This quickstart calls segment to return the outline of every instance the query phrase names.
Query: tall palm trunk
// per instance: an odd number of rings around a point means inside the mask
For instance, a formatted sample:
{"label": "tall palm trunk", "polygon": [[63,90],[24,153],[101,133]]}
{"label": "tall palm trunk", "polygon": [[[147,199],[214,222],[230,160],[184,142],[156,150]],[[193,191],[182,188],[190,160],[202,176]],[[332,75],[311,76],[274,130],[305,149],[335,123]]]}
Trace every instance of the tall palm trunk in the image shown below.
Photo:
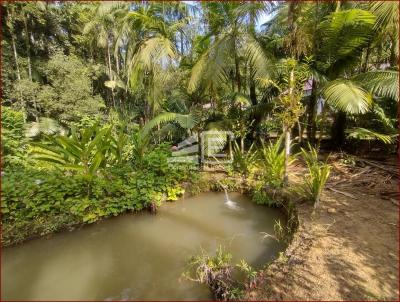
{"label": "tall palm trunk", "polygon": [[[252,62],[250,62],[249,79],[249,85],[250,99],[252,104],[255,105],[257,104],[256,87],[254,79],[255,74],[254,69]],[[250,35],[254,36],[255,34],[255,16],[254,11],[251,11],[249,15],[250,22],[249,23],[249,31]]]}
{"label": "tall palm trunk", "polygon": [[[16,45],[16,39],[14,27],[14,14],[15,12],[13,6],[11,6],[10,13],[9,21],[8,25],[10,29],[12,46],[14,59],[15,60],[16,72],[18,82],[22,81],[21,80],[21,76],[19,67],[19,63],[17,50]],[[19,91],[21,105],[22,103],[25,108],[26,111],[26,105],[23,100],[22,92],[18,89]],[[25,114],[24,116],[24,122],[26,122],[25,118],[26,116]]]}
{"label": "tall palm trunk", "polygon": [[117,75],[119,75],[120,71],[120,69],[119,64],[120,66],[119,59],[119,46],[117,50],[114,54],[115,59],[116,71]]}
{"label": "tall palm trunk", "polygon": [[[30,34],[28,28],[28,23],[27,16],[24,16],[23,21],[24,21],[25,37],[25,41],[27,53],[28,69],[28,76],[30,81],[32,81],[32,74],[31,55],[30,38]],[[34,115],[35,117],[36,122],[39,122],[39,118],[38,114],[39,114],[37,103],[35,98],[33,98],[33,104],[35,111]]]}
{"label": "tall palm trunk", "polygon": [[[107,52],[107,56],[106,63],[107,61],[108,72],[109,80],[113,80],[112,74],[111,59],[110,47],[110,43],[107,39],[107,49],[106,47]],[[115,109],[116,107],[115,99],[114,96],[114,88],[112,88],[111,90],[111,94],[112,102]]]}
{"label": "tall palm trunk", "polygon": [[[21,77],[19,67],[18,57],[15,40],[15,36],[13,32],[11,35],[13,52],[15,61],[17,78],[18,82],[22,81],[21,80]],[[20,89],[18,89],[20,98],[21,105],[22,103],[26,112],[27,111],[26,104],[24,104],[22,93]],[[25,117],[26,119],[26,115],[24,115],[24,122],[26,122]]]}
{"label": "tall palm trunk", "polygon": [[285,154],[284,173],[284,184],[288,186],[289,180],[288,170],[290,154],[291,150],[290,151],[291,141],[291,131],[289,127],[285,127],[284,129],[285,137]]}
{"label": "tall palm trunk", "polygon": [[390,50],[390,56],[389,60],[390,62],[390,66],[393,67],[398,66],[398,64],[396,56],[396,51],[398,48],[398,38],[392,37],[392,35],[390,35],[391,45],[392,43]]}
{"label": "tall palm trunk", "polygon": [[110,44],[108,40],[107,42],[107,63],[109,79],[112,80],[113,80],[112,77],[111,59],[110,48]]}
{"label": "tall palm trunk", "polygon": [[235,77],[237,88],[237,92],[240,92],[241,90],[241,84],[240,73],[239,60],[237,52],[236,41],[234,38],[233,46],[234,54],[235,72]]}
{"label": "tall palm trunk", "polygon": [[19,67],[18,56],[16,46],[15,40],[15,36],[13,32],[11,35],[11,36],[13,52],[16,68],[16,72],[18,81],[22,80],[21,79],[21,77]]}
{"label": "tall palm trunk", "polygon": [[307,110],[308,111],[307,118],[308,118],[307,123],[307,136],[308,140],[312,143],[314,143],[316,138],[316,124],[317,94],[317,84],[314,78],[312,81],[312,88]]}
{"label": "tall palm trunk", "polygon": [[18,56],[16,45],[16,38],[14,24],[14,20],[15,20],[14,16],[15,12],[14,7],[13,5],[10,5],[9,10],[9,17],[7,21],[7,25],[8,25],[10,31],[11,37],[12,46],[14,59],[15,61],[17,78],[20,82],[21,79],[20,71],[19,67]]}
{"label": "tall palm trunk", "polygon": [[332,145],[336,148],[340,149],[343,147],[345,140],[345,136],[346,122],[347,118],[346,117],[346,113],[342,111],[340,111],[335,115],[333,124],[331,129],[331,133]]}
{"label": "tall palm trunk", "polygon": [[250,64],[250,86],[249,84],[250,92],[250,98],[252,105],[256,105],[257,104],[256,87],[254,79],[254,70],[252,64]]}
{"label": "tall palm trunk", "polygon": [[[284,184],[288,186],[289,180],[288,169],[289,163],[289,159],[291,151],[290,149],[291,143],[291,129],[290,125],[286,125],[284,126],[285,140],[285,155],[284,176]],[[294,98],[294,69],[292,69],[290,73],[289,86],[289,96],[292,100],[293,102]]]}
{"label": "tall palm trunk", "polygon": [[241,82],[240,75],[239,64],[239,60],[236,53],[235,54],[235,75],[237,88],[237,92],[240,92],[241,90]]}
{"label": "tall palm trunk", "polygon": [[29,34],[27,22],[27,18],[25,15],[23,19],[24,20],[25,38],[26,49],[27,53],[28,67],[28,75],[30,80],[32,81],[32,73],[31,60],[30,45],[29,38]]}

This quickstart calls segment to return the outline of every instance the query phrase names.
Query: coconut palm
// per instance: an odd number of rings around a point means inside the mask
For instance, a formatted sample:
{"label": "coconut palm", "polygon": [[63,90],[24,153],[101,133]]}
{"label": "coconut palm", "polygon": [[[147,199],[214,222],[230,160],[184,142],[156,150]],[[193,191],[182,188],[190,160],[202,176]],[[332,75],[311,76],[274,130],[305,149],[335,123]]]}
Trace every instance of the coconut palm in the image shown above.
{"label": "coconut palm", "polygon": [[212,86],[221,85],[227,87],[231,86],[233,91],[240,93],[243,92],[244,84],[242,82],[241,66],[244,62],[252,67],[251,77],[255,76],[254,70],[259,70],[265,72],[267,69],[268,60],[254,35],[253,29],[248,30],[254,26],[254,23],[260,13],[267,10],[267,3],[262,3],[241,5],[240,3],[226,2],[210,3],[202,3],[204,11],[204,17],[208,25],[208,33],[202,40],[212,39],[213,43],[201,55],[199,59],[193,68],[190,80],[188,85],[188,89],[191,93],[202,85],[202,88],[207,90]]}
{"label": "coconut palm", "polygon": [[146,105],[144,115],[145,123],[153,117],[161,110],[166,84],[173,75],[173,64],[176,64],[178,57],[174,41],[176,32],[181,31],[187,22],[187,19],[169,22],[165,21],[162,16],[158,13],[160,9],[159,5],[152,5],[138,7],[134,10],[127,12],[121,20],[119,28],[117,43],[125,43],[126,49],[126,54],[124,60],[125,64],[126,88],[132,93],[137,93],[141,91],[145,91]]}

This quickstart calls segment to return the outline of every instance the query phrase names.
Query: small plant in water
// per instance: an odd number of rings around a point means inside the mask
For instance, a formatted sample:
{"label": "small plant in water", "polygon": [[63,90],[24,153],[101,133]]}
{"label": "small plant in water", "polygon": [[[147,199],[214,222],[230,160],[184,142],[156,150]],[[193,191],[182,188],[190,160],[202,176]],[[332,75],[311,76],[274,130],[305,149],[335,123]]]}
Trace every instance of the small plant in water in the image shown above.
{"label": "small plant in water", "polygon": [[236,292],[232,289],[237,288],[236,283],[232,276],[234,267],[231,263],[232,255],[224,250],[220,245],[216,252],[215,256],[211,256],[205,253],[204,251],[199,255],[191,257],[187,265],[187,270],[181,275],[186,279],[208,285],[210,288],[216,300],[227,300],[240,298],[231,296]]}
{"label": "small plant in water", "polygon": [[257,280],[258,272],[251,267],[246,261],[243,260],[242,259],[240,263],[236,265],[241,271],[245,273],[246,283],[245,281],[245,286],[247,289],[251,289],[256,287],[257,283]]}

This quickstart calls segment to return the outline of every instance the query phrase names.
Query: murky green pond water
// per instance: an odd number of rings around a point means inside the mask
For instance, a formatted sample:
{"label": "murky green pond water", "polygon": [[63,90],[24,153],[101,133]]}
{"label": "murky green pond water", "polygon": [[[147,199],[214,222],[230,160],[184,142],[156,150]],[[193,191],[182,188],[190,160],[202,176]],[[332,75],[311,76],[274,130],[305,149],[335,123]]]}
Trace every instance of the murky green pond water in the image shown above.
{"label": "murky green pond water", "polygon": [[183,199],[176,202],[163,205],[156,216],[145,213],[119,216],[75,231],[56,234],[48,238],[36,239],[15,247],[3,249],[1,263],[2,300],[206,300],[212,298],[207,287],[187,281],[179,280],[187,259],[192,255],[199,253],[201,248],[212,253],[222,243],[233,255],[235,260],[244,259],[252,265],[260,267],[277,256],[285,246],[270,238],[264,239],[260,232],[273,233],[274,220],[285,218],[279,210],[255,205],[246,196],[230,192],[229,197],[239,208],[227,206],[223,193],[203,193],[197,196]]}

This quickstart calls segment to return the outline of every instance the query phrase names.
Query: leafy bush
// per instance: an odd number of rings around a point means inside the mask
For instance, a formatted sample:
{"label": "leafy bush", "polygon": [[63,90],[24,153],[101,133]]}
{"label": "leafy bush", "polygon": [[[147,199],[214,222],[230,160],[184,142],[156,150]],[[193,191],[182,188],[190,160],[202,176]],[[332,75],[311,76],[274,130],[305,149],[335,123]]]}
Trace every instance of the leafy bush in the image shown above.
{"label": "leafy bush", "polygon": [[75,170],[80,172],[84,175],[92,177],[100,167],[105,167],[107,157],[111,151],[111,142],[110,138],[111,131],[111,127],[104,127],[102,128],[97,124],[90,127],[81,129],[77,131],[72,127],[72,133],[69,137],[61,135],[54,136],[47,136],[47,140],[43,143],[34,143],[33,145],[38,147],[34,153],[36,159],[54,163],[60,166],[61,168]]}
{"label": "leafy bush", "polygon": [[270,207],[275,206],[279,206],[280,204],[275,197],[275,196],[274,192],[267,192],[264,190],[260,188],[261,189],[255,190],[252,193],[252,201],[259,205],[266,205]]}
{"label": "leafy bush", "polygon": [[40,160],[52,163],[65,170],[75,170],[86,176],[91,177],[100,169],[116,164],[120,164],[126,161],[129,156],[127,148],[129,136],[124,132],[124,125],[117,126],[113,125],[100,126],[98,122],[91,126],[79,129],[71,128],[71,136],[61,135],[57,135],[53,136],[47,135],[45,140],[41,142],[31,143],[35,147],[33,152],[34,158]]}
{"label": "leafy bush", "polygon": [[246,151],[242,151],[236,141],[235,141],[233,145],[233,160],[232,164],[234,171],[236,171],[240,173],[245,176],[248,176],[255,165],[257,160],[258,160],[258,153],[256,149],[255,151],[254,144],[251,145],[247,152]]}
{"label": "leafy bush", "polygon": [[318,155],[316,149],[309,145],[309,151],[307,151],[302,148],[301,149],[302,156],[307,164],[308,170],[308,174],[304,178],[304,183],[301,187],[304,194],[314,202],[314,208],[318,207],[320,200],[320,196],[327,181],[330,173],[330,166],[325,162],[320,162],[318,159]]}
{"label": "leafy bush", "polygon": [[4,174],[2,181],[2,201],[1,206],[3,229],[3,243],[8,244],[15,243],[30,237],[44,234],[84,223],[92,223],[104,217],[114,216],[127,211],[137,211],[148,207],[153,204],[158,205],[165,199],[176,200],[183,190],[179,184],[189,179],[189,170],[183,166],[172,167],[168,166],[169,145],[161,145],[145,155],[143,167],[137,171],[129,164],[120,165],[108,168],[90,178],[85,175],[57,170],[15,169]]}
{"label": "leafy bush", "polygon": [[11,165],[19,165],[23,164],[24,158],[26,154],[26,141],[24,133],[24,121],[25,117],[23,112],[13,110],[10,108],[5,106],[1,106],[1,117],[2,121],[1,130],[1,137],[2,155],[3,161],[6,166]]}
{"label": "leafy bush", "polygon": [[281,147],[282,141],[282,137],[274,143],[270,142],[267,146],[262,140],[262,148],[260,153],[261,157],[261,166],[263,175],[263,179],[269,187],[274,188],[278,188],[282,186],[284,181],[285,161],[285,156],[283,148]]}

